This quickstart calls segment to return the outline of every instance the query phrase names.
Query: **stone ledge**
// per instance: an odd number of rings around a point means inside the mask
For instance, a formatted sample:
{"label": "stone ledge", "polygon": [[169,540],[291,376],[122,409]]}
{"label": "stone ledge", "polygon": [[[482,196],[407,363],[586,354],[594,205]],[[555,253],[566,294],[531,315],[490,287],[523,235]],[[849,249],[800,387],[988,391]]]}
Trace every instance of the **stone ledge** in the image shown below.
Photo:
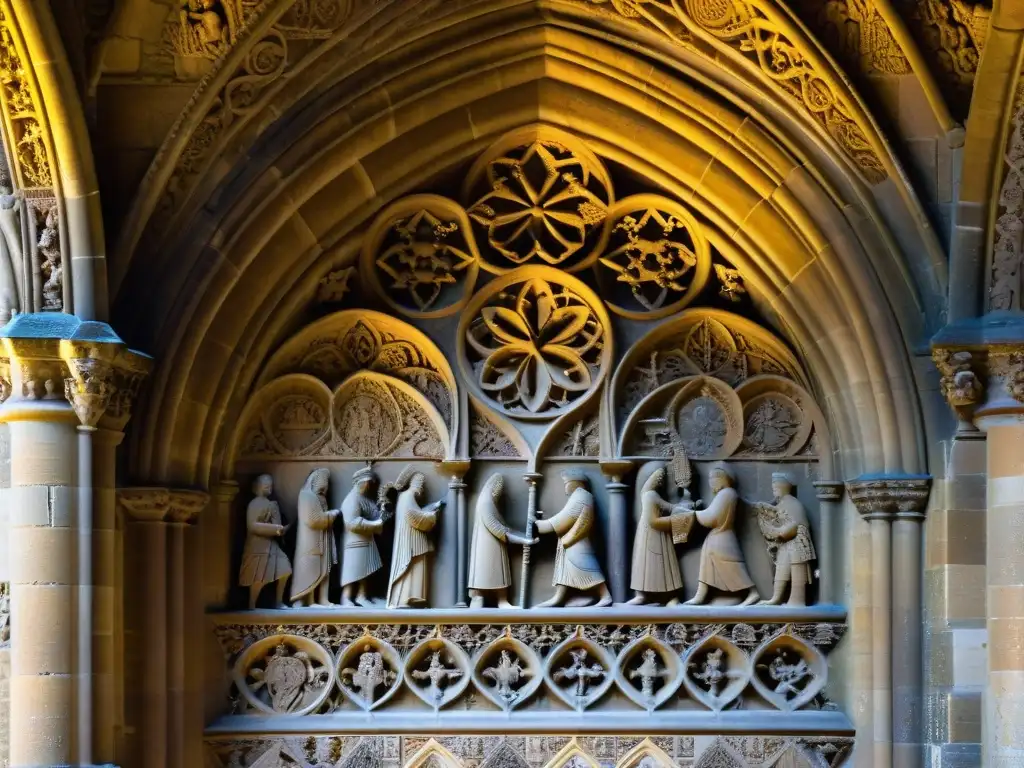
{"label": "stone ledge", "polygon": [[512,716],[504,712],[459,712],[456,717],[440,718],[433,712],[346,712],[313,717],[280,715],[272,718],[235,715],[221,717],[208,726],[205,732],[207,741],[241,735],[342,734],[436,735],[449,734],[510,734],[563,735],[567,734],[656,735],[702,734],[723,735],[854,735],[854,726],[846,715],[836,711],[803,711],[795,712],[763,711],[695,712],[669,711],[625,713],[621,711],[607,712],[589,710],[582,713],[570,711],[518,711]]}

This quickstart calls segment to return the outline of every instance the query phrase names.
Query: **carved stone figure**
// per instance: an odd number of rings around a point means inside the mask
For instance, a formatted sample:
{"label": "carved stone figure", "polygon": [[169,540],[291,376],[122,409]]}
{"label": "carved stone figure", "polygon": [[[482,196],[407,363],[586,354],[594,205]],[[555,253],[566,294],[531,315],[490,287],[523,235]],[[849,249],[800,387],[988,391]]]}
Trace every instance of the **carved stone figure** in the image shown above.
{"label": "carved stone figure", "polygon": [[781,605],[788,585],[790,590],[788,606],[806,606],[806,588],[812,581],[812,562],[816,556],[809,530],[808,516],[805,507],[793,494],[794,484],[785,473],[773,473],[772,478],[773,504],[760,503],[756,505],[761,530],[767,541],[775,563],[774,590],[772,597],[762,603],[769,605]]}
{"label": "carved stone figure", "polygon": [[[326,499],[329,480],[329,469],[319,468],[312,471],[299,494],[298,505],[298,524],[291,597],[294,607],[305,605],[331,605],[328,594],[331,570],[338,562],[337,550],[333,527],[334,522],[339,514],[339,510],[329,510]],[[314,604],[314,590],[317,598]]]}
{"label": "carved stone figure", "polygon": [[[414,679],[429,681],[429,696],[436,704],[444,699],[446,687],[452,682],[462,677],[463,673],[457,666],[445,667],[445,661],[442,657],[443,652],[439,650],[431,654],[428,668],[424,670],[415,669],[410,672]],[[449,658],[448,663],[452,663]]]}
{"label": "carved stone figure", "polygon": [[253,483],[254,499],[248,504],[246,516],[247,534],[240,568],[239,585],[249,588],[249,608],[254,610],[260,593],[266,585],[276,582],[276,607],[287,608],[284,599],[286,584],[292,573],[291,563],[279,544],[279,540],[288,529],[283,523],[278,503],[269,498],[273,490],[273,476],[262,473]]}
{"label": "carved stone figure", "polygon": [[15,312],[21,311],[19,296],[20,278],[23,268],[22,217],[23,203],[20,196],[15,192],[12,179],[2,152],[0,152],[0,244],[3,248],[0,258],[0,323],[7,323]]}
{"label": "carved stone figure", "polygon": [[366,705],[370,706],[376,701],[378,688],[385,685],[390,685],[396,676],[395,672],[387,667],[383,655],[368,643],[359,656],[356,669],[346,668],[341,671],[341,675],[343,682],[355,690]]}
{"label": "carved stone figure", "polygon": [[565,667],[556,671],[553,676],[556,682],[569,681],[572,685],[572,695],[578,698],[585,698],[588,693],[592,680],[597,681],[604,677],[608,673],[600,663],[587,664],[588,652],[585,648],[580,648],[569,651],[573,662]]}
{"label": "carved stone figure", "polygon": [[188,0],[182,9],[180,16],[181,22],[180,45],[182,53],[196,55],[218,55],[226,43],[226,23],[220,12],[221,4],[219,0]]}
{"label": "carved stone figure", "polygon": [[698,605],[706,603],[711,588],[729,592],[747,591],[741,605],[755,604],[760,596],[747,570],[734,528],[734,521],[739,498],[734,486],[733,477],[724,466],[718,466],[711,471],[709,479],[714,497],[706,509],[696,511],[697,521],[703,526],[711,529],[702,547],[697,594],[685,604]]}
{"label": "carved stone figure", "polygon": [[306,651],[296,651],[283,642],[277,645],[272,655],[267,659],[264,667],[250,670],[249,675],[252,679],[251,687],[255,692],[265,685],[269,705],[275,713],[289,713],[301,709],[308,704],[318,691],[322,690],[329,677],[329,673],[323,665],[315,662]]}
{"label": "carved stone figure", "polygon": [[[443,499],[426,507],[419,506],[427,480],[423,473],[410,471],[407,467],[391,487],[400,492],[396,507],[395,533],[387,603],[388,608],[426,607],[429,584],[428,557],[433,550],[433,545],[428,535],[436,525],[438,512],[444,508]],[[387,487],[381,493],[386,500]]]}
{"label": "carved stone figure", "polygon": [[532,540],[511,531],[502,519],[497,506],[503,487],[503,475],[494,473],[486,482],[477,502],[468,575],[468,584],[472,608],[483,608],[486,593],[496,593],[498,608],[513,608],[508,599],[508,590],[511,585],[511,573],[506,544],[510,542],[522,545],[538,543],[536,538]]}
{"label": "carved stone figure", "polygon": [[63,270],[57,214],[55,209],[46,213],[43,227],[39,230],[38,247],[39,254],[42,258],[41,269],[45,281],[42,287],[43,301],[42,310],[47,311],[59,311],[63,309]]}
{"label": "carved stone figure", "polygon": [[660,496],[659,489],[663,487],[667,472],[664,464],[660,464],[650,475],[643,486],[637,511],[638,523],[633,547],[631,585],[636,594],[629,604],[639,605],[648,602],[653,594],[670,596],[669,605],[678,604],[677,593],[682,589],[683,583],[678,561],[674,549],[674,534],[679,533],[681,542],[685,540],[694,519],[694,511],[685,504],[674,505],[667,502]]}
{"label": "carved stone figure", "polygon": [[[564,605],[570,589],[587,590],[598,587],[600,592],[597,607],[611,606],[612,598],[589,538],[595,516],[594,496],[587,489],[586,477],[579,472],[567,471],[563,475],[568,502],[560,512],[549,520],[536,520],[538,534],[554,533],[559,536],[553,583],[556,588],[555,596],[536,607],[555,607]],[[537,511],[538,518],[544,513]]]}
{"label": "carved stone figure", "polygon": [[643,651],[643,661],[636,669],[629,670],[628,675],[630,680],[640,679],[641,685],[642,696],[649,701],[653,701],[655,697],[655,687],[658,681],[669,677],[669,671],[660,664],[657,652],[652,648],[648,648]]}
{"label": "carved stone figure", "polygon": [[[341,585],[342,589],[341,604],[345,606],[359,605],[368,606],[372,604],[367,594],[367,579],[381,568],[383,564],[373,536],[383,530],[384,520],[378,518],[377,507],[369,496],[377,479],[371,468],[359,469],[353,476],[353,487],[343,501],[340,512],[343,520]],[[358,589],[353,603],[352,595],[353,589]]]}
{"label": "carved stone figure", "polygon": [[526,677],[529,673],[523,667],[519,658],[514,656],[507,650],[501,650],[498,664],[483,670],[483,677],[495,681],[495,689],[497,696],[505,702],[512,703],[519,698],[518,688],[522,678]]}

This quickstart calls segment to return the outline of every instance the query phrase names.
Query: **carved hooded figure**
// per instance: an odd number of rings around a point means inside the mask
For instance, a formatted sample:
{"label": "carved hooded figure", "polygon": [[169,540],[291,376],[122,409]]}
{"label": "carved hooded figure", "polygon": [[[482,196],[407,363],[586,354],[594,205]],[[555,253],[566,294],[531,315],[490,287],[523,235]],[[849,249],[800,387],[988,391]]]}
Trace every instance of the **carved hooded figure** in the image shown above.
{"label": "carved hooded figure", "polygon": [[632,555],[631,587],[636,593],[630,604],[642,604],[646,602],[649,594],[677,593],[683,588],[683,582],[673,543],[673,526],[678,517],[687,516],[692,519],[694,512],[683,506],[675,506],[664,500],[660,493],[667,474],[666,466],[659,462],[642,486],[636,508],[637,526]]}
{"label": "carved hooded figure", "polygon": [[395,534],[387,604],[388,608],[401,608],[422,607],[426,604],[429,588],[428,554],[433,551],[433,545],[428,535],[436,525],[438,510],[443,502],[438,502],[425,508],[419,506],[425,487],[426,479],[423,473],[404,471],[392,486],[400,492],[395,511]]}
{"label": "carved hooded figure", "polygon": [[330,473],[325,467],[312,470],[299,494],[298,505],[298,523],[291,597],[293,604],[303,601],[308,605],[312,604],[315,590],[317,604],[330,605],[328,595],[330,570],[338,563],[338,557],[333,525],[339,511],[328,509],[326,498]]}
{"label": "carved hooded figure", "polygon": [[503,475],[495,473],[487,480],[477,502],[474,523],[468,575],[468,586],[472,600],[471,607],[484,607],[484,592],[494,591],[498,592],[498,607],[505,608],[512,607],[507,598],[507,592],[511,584],[511,573],[507,548],[507,542],[519,544],[531,543],[526,538],[511,531],[498,510],[498,504],[504,485]]}

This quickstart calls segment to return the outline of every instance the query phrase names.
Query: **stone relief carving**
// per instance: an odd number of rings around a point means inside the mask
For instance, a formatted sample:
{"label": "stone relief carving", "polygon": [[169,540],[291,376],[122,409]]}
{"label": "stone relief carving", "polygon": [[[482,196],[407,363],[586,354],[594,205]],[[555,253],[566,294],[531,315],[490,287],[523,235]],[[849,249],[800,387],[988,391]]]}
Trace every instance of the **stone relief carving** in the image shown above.
{"label": "stone relief carving", "polygon": [[[880,183],[889,175],[869,137],[871,130],[864,127],[867,123],[841,81],[821,65],[812,43],[796,30],[775,4],[748,0],[670,2],[666,0],[611,0],[611,6],[622,15],[642,21],[682,43],[688,42],[689,36],[706,38],[748,60],[791,100],[819,124],[871,184]],[[589,0],[601,4],[609,0]]]}
{"label": "stone relief carving", "polygon": [[930,53],[933,68],[944,87],[944,93],[954,111],[961,119],[966,116],[969,100],[987,32],[991,6],[971,0],[918,0],[907,9],[912,22],[908,26],[916,35],[926,53]]}
{"label": "stone relief carving", "polygon": [[600,424],[597,414],[577,420],[568,431],[565,436],[554,448],[550,455],[560,457],[585,458],[592,458],[600,456]]}
{"label": "stone relief carving", "polygon": [[1015,310],[1021,308],[1022,255],[1024,251],[1024,89],[1019,89],[1015,100],[1004,158],[1005,165],[1003,179],[998,196],[998,214],[995,222],[993,252],[989,280],[989,303],[992,310]]}
{"label": "stone relief carving", "polygon": [[696,760],[701,766],[751,768],[840,768],[853,748],[852,737],[816,737],[740,736],[720,737],[697,744],[693,736],[584,736],[573,738],[566,736],[304,736],[209,740],[207,748],[216,768],[267,768],[261,761],[267,754],[289,766],[333,765],[339,768],[414,768],[413,761],[426,750],[433,754],[442,749],[448,760],[457,761],[453,768],[534,768],[565,767],[568,762],[553,762],[568,749],[564,761],[576,760],[586,766],[597,763],[613,768],[692,768]]}
{"label": "stone relief carving", "polygon": [[[525,545],[530,544],[531,540],[510,530],[503,520],[498,507],[505,480],[501,474],[494,473],[485,483],[477,503],[471,543],[468,582],[469,593],[471,598],[471,608],[482,608],[487,595],[494,594],[499,608],[513,608],[508,599],[508,591],[511,586],[511,572],[507,549],[507,543]],[[532,539],[534,545],[538,539]]]}
{"label": "stone relief carving", "polygon": [[470,453],[473,458],[520,458],[520,452],[504,433],[490,420],[473,409],[471,416],[470,431]]}
{"label": "stone relief carving", "polygon": [[[378,480],[372,469],[368,467],[355,472],[352,480],[353,484],[340,509],[343,522],[342,544],[341,605],[346,606],[358,605],[363,606],[373,605],[368,593],[368,579],[384,566],[374,537],[383,530],[385,521],[381,516],[381,511],[372,499],[371,495]],[[352,596],[353,589],[357,594]]]}
{"label": "stone relief carving", "polygon": [[54,183],[50,160],[50,155],[36,91],[37,85],[30,81],[32,68],[25,65],[20,33],[5,12],[0,8],[0,88],[3,92],[3,100],[11,145],[9,149],[15,166],[15,187],[23,190],[38,189],[50,191]]}
{"label": "stone relief carving", "polygon": [[287,582],[292,573],[291,564],[279,542],[288,528],[283,522],[278,504],[269,498],[273,491],[273,476],[264,473],[254,481],[252,490],[255,498],[249,503],[246,514],[247,532],[239,576],[239,585],[249,589],[249,608],[254,610],[260,593],[266,585],[275,584],[276,606],[282,608],[287,606],[284,599]]}
{"label": "stone relief carving", "polygon": [[0,147],[0,245],[4,249],[0,256],[0,322],[6,323],[14,313],[21,311],[24,304],[23,290],[24,282],[24,224],[23,213],[25,206],[22,196],[16,192],[7,162],[5,152]]}
{"label": "stone relief carving", "polygon": [[348,267],[332,271],[319,280],[316,298],[317,304],[341,304],[352,290],[352,281],[355,274],[355,267]]}
{"label": "stone relief carving", "polygon": [[817,557],[810,534],[806,509],[793,493],[795,486],[791,478],[784,473],[772,473],[772,487],[774,499],[771,504],[759,503],[754,505],[762,533],[766,540],[775,570],[773,596],[763,604],[780,605],[788,587],[789,593],[788,606],[806,606],[806,587],[813,582],[812,564]]}
{"label": "stone relief carving", "polygon": [[9,645],[11,632],[10,621],[11,610],[10,601],[10,582],[0,582],[0,647],[4,647]]}
{"label": "stone relief carving", "polygon": [[565,410],[595,389],[606,374],[611,350],[607,317],[599,308],[600,304],[585,286],[555,271],[542,271],[532,268],[525,272],[515,271],[491,282],[469,307],[460,326],[460,361],[469,379],[489,403],[505,415],[532,418],[553,416]]}
{"label": "stone relief carving", "polygon": [[380,496],[382,509],[387,509],[391,502],[387,495],[393,491],[398,494],[395,506],[395,534],[387,601],[388,608],[403,608],[426,607],[429,589],[428,557],[435,550],[429,535],[436,525],[439,514],[444,511],[445,501],[440,500],[424,507],[420,505],[425,488],[426,479],[423,473],[406,468],[395,482],[382,487]]}
{"label": "stone relief carving", "polygon": [[[558,536],[558,547],[552,584],[556,590],[552,598],[536,607],[555,607],[565,605],[569,597],[570,590],[581,591],[597,590],[596,607],[611,606],[612,598],[589,537],[595,522],[594,497],[588,489],[586,477],[577,471],[565,471],[562,475],[568,500],[562,510],[548,520],[537,519],[535,525],[537,534],[554,534]],[[540,519],[544,513],[538,510],[535,515]]]}
{"label": "stone relief carving", "polygon": [[734,478],[725,466],[718,466],[709,473],[713,498],[707,508],[696,512],[697,522],[711,530],[702,546],[698,592],[686,604],[701,605],[708,599],[711,588],[726,592],[746,592],[741,605],[751,605],[761,598],[747,570],[737,536],[734,530],[735,518],[739,498],[734,486]]}
{"label": "stone relief carving", "polygon": [[588,710],[613,689],[626,696],[625,712],[649,712],[659,708],[719,711],[740,705],[741,697],[758,695],[779,711],[817,710],[827,678],[827,653],[844,628],[840,625],[757,625],[669,625],[561,625],[542,628],[534,625],[412,626],[299,625],[293,626],[219,627],[222,642],[231,653],[233,677],[249,714],[268,712],[329,715],[347,701],[368,712],[389,705],[407,687],[429,712],[450,709],[459,699],[479,693],[499,710],[512,711],[534,697],[551,697],[578,711]]}
{"label": "stone relief carving", "polygon": [[[611,310],[628,317],[643,318],[663,317],[681,309],[703,289],[711,269],[710,248],[698,223],[685,208],[672,200],[655,195],[645,194],[632,196],[619,201],[609,210],[601,243],[599,263],[613,280],[606,285],[613,297],[607,300]],[[618,283],[622,283],[629,291],[615,292]],[[599,270],[599,280],[605,275]]]}
{"label": "stone relief carving", "polygon": [[235,41],[240,26],[243,22],[243,0],[184,0],[178,14],[178,23],[170,37],[176,55],[187,57],[199,57],[215,59],[223,55]]}
{"label": "stone relief carving", "polygon": [[675,544],[685,543],[695,519],[694,503],[686,501],[676,504],[669,503],[660,495],[667,476],[667,467],[663,464],[655,464],[639,492],[635,513],[637,525],[632,554],[632,571],[630,585],[635,594],[629,604],[640,605],[653,601],[666,601],[669,606],[679,604],[678,593],[683,589],[683,582],[674,548]]}
{"label": "stone relief carving", "polygon": [[826,45],[829,51],[853,71],[858,71],[865,75],[889,74],[894,75],[905,75],[911,72],[910,64],[895,38],[887,23],[878,10],[876,0],[830,0],[824,3],[813,0],[802,0],[794,4],[802,19]]}
{"label": "stone relief carving", "polygon": [[338,562],[337,545],[332,527],[341,510],[329,510],[326,498],[330,474],[329,469],[317,468],[310,473],[299,495],[296,547],[290,598],[294,607],[314,605],[332,606],[328,595],[331,571]]}
{"label": "stone relief carving", "polygon": [[402,199],[380,213],[364,241],[363,264],[368,275],[372,276],[379,295],[393,308],[412,317],[437,317],[457,311],[467,300],[475,284],[479,259],[469,220],[461,207],[453,201],[437,195],[415,195]]}
{"label": "stone relief carving", "polygon": [[602,163],[584,143],[570,134],[544,126],[507,134],[479,158],[467,176],[465,188],[469,216],[477,226],[489,257],[484,266],[494,272],[531,263],[539,263],[577,269],[589,264],[598,229],[604,220],[613,195],[610,178]]}

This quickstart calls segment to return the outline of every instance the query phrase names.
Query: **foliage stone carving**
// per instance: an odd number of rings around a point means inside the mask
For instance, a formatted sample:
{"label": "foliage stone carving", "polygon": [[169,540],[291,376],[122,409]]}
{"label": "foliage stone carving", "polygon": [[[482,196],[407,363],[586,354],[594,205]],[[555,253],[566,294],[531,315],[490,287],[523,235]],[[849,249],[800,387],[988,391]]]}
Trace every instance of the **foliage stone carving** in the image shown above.
{"label": "foliage stone carving", "polygon": [[606,374],[611,353],[611,342],[607,316],[598,300],[585,285],[554,270],[532,267],[521,272],[512,272],[492,282],[471,304],[464,317],[459,340],[461,365],[484,399],[506,414],[528,418],[542,418],[556,415],[583,401],[597,386]]}
{"label": "foliage stone carving", "polygon": [[613,197],[611,181],[602,163],[580,140],[556,129],[545,127],[528,129],[506,135],[481,156],[471,170],[466,181],[466,197],[474,201],[468,207],[469,216],[483,233],[488,249],[497,258],[484,264],[490,271],[499,272],[525,264],[536,263],[561,266],[575,272],[589,264],[599,227],[604,221]]}

